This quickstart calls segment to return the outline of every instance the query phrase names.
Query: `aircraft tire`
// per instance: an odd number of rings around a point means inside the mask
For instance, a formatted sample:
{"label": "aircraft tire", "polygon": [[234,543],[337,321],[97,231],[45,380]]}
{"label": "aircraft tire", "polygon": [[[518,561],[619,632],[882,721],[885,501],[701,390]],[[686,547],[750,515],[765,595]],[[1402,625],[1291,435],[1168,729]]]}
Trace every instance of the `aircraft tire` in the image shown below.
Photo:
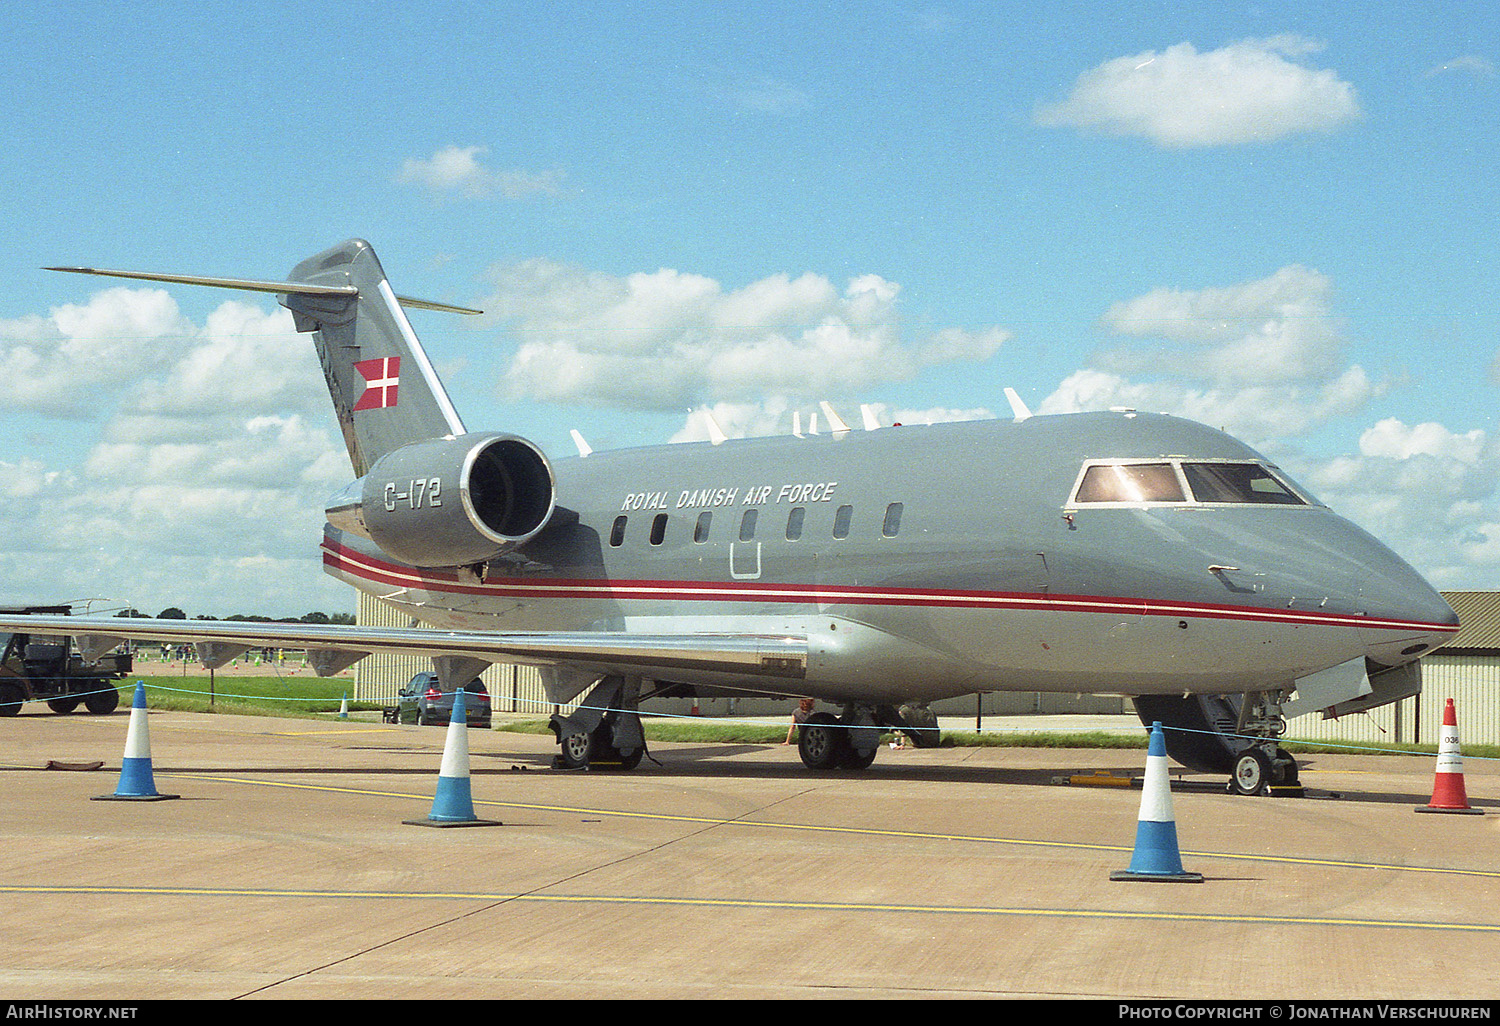
{"label": "aircraft tire", "polygon": [[1230,778],[1229,789],[1232,793],[1243,795],[1259,795],[1268,793],[1272,776],[1272,761],[1261,749],[1253,748],[1241,754],[1236,761],[1233,773]]}
{"label": "aircraft tire", "polygon": [[941,745],[941,734],[937,717],[928,707],[908,704],[900,707],[898,714],[902,725],[900,729],[919,748],[935,748]]}
{"label": "aircraft tire", "polygon": [[19,715],[22,705],[26,699],[25,692],[18,685],[7,683],[0,683],[0,716],[14,716]]}
{"label": "aircraft tire", "polygon": [[66,715],[73,712],[79,704],[79,699],[75,697],[48,700],[47,705],[54,713]]}
{"label": "aircraft tire", "polygon": [[847,746],[842,758],[839,763],[840,768],[859,770],[868,769],[874,762],[879,747],[872,749],[867,753],[862,753],[851,746]]}
{"label": "aircraft tire", "polygon": [[835,768],[841,764],[843,752],[847,745],[846,733],[835,717],[827,713],[815,713],[798,728],[798,754],[807,768],[815,770],[825,770]]}
{"label": "aircraft tire", "polygon": [[644,755],[644,748],[636,748],[627,754],[623,753],[609,741],[612,731],[610,722],[605,722],[588,736],[588,749],[587,762],[591,768],[624,770],[628,771],[636,768]]}
{"label": "aircraft tire", "polygon": [[1144,695],[1133,699],[1137,713],[1145,727],[1159,720],[1165,726],[1180,729],[1164,731],[1168,754],[1179,763],[1194,771],[1217,774],[1232,774],[1239,756],[1250,747],[1251,741],[1224,736],[1219,725],[1225,722],[1232,724],[1237,720],[1242,697],[1238,695]]}
{"label": "aircraft tire", "polygon": [[560,752],[558,757],[564,768],[577,769],[588,765],[591,751],[591,741],[588,734],[578,733],[565,736],[559,739],[559,746]]}

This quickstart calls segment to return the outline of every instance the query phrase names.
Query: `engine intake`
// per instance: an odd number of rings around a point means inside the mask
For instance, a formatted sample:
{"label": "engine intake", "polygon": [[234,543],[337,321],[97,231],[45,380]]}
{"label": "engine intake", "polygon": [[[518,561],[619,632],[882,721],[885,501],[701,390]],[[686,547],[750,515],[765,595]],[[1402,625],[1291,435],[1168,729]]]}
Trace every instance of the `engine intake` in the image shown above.
{"label": "engine intake", "polygon": [[555,508],[555,481],[547,458],[529,441],[512,435],[487,433],[414,442],[384,455],[361,479],[330,500],[326,513],[333,526],[367,537],[397,561],[420,567],[461,566],[486,561],[527,542],[545,528]]}

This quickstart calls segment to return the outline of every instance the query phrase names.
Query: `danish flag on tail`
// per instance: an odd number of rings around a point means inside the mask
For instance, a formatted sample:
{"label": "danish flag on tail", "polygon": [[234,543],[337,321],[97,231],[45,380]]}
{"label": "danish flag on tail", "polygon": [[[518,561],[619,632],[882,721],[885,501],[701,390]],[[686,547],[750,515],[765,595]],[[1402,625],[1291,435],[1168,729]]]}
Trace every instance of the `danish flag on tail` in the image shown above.
{"label": "danish flag on tail", "polygon": [[386,357],[353,363],[353,367],[365,380],[365,391],[353,407],[353,411],[388,408],[398,406],[400,357]]}

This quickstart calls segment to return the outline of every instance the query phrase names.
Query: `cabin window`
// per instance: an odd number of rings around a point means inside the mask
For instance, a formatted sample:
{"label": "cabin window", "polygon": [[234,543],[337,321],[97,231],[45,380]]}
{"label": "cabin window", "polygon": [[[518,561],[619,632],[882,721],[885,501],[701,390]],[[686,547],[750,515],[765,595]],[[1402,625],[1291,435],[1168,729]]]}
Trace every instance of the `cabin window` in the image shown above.
{"label": "cabin window", "polygon": [[806,511],[805,507],[795,507],[789,511],[785,539],[792,541],[798,540],[802,537]]}
{"label": "cabin window", "polygon": [[740,541],[749,541],[754,539],[758,514],[758,509],[749,509],[744,513],[740,527],[739,537]]}
{"label": "cabin window", "polygon": [[833,532],[833,537],[837,539],[847,538],[850,530],[852,518],[852,505],[843,505],[838,507],[836,511]]}
{"label": "cabin window", "polygon": [[1075,503],[1100,503],[1183,502],[1186,498],[1174,467],[1170,462],[1130,464],[1101,464],[1087,468],[1077,489]]}
{"label": "cabin window", "polygon": [[621,514],[614,520],[610,536],[610,545],[613,547],[618,547],[623,544],[628,517]]}
{"label": "cabin window", "polygon": [[899,532],[903,507],[903,503],[892,503],[887,506],[882,529],[883,536],[888,538],[896,536]]}
{"label": "cabin window", "polygon": [[694,531],[694,541],[697,543],[703,543],[708,540],[712,518],[712,512],[708,511],[704,511],[698,516]]}
{"label": "cabin window", "polygon": [[668,518],[668,514],[664,513],[659,513],[654,517],[650,534],[650,543],[654,546],[658,546],[662,544],[664,540]]}
{"label": "cabin window", "polygon": [[1195,463],[1183,462],[1183,470],[1196,501],[1206,503],[1242,503],[1302,505],[1304,501],[1262,466],[1248,463]]}

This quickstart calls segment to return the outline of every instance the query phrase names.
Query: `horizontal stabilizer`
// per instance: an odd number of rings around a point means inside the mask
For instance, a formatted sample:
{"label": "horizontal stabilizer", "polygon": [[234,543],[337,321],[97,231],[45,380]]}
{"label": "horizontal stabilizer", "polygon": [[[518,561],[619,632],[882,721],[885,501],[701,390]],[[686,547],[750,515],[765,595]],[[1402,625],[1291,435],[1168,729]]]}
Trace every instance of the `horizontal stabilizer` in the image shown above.
{"label": "horizontal stabilizer", "polygon": [[[43,268],[46,270],[169,283],[197,285],[281,295],[358,298],[359,292],[355,285],[336,285],[295,282],[281,282],[189,275],[59,266]],[[481,314],[480,310],[397,295],[397,300],[404,307],[442,312],[476,315]]]}

